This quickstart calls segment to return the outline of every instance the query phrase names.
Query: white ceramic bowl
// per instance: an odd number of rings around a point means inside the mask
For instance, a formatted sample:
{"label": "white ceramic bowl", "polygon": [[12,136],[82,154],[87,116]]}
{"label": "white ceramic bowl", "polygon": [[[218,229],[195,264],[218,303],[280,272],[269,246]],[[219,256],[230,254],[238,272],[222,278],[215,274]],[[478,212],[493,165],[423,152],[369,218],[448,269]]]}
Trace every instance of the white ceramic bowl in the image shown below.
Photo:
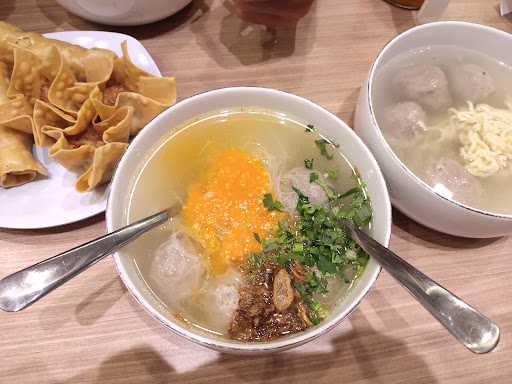
{"label": "white ceramic bowl", "polygon": [[495,214],[472,208],[441,196],[411,172],[398,158],[384,139],[373,112],[372,99],[373,88],[379,86],[375,82],[379,70],[392,58],[401,53],[414,49],[431,45],[453,45],[482,52],[506,63],[512,64],[512,50],[506,48],[512,45],[512,35],[493,28],[471,23],[450,21],[430,23],[413,28],[397,36],[382,49],[372,66],[367,82],[362,86],[355,117],[355,130],[368,146],[378,161],[386,178],[393,205],[419,223],[439,231],[454,235],[468,237],[493,237],[512,233],[512,216]]}
{"label": "white ceramic bowl", "polygon": [[179,11],[192,1],[190,0],[57,0],[58,3],[72,13],[91,21],[103,24],[122,26],[147,24],[153,22],[163,19]]}
{"label": "white ceramic bowl", "polygon": [[[107,227],[110,232],[127,224],[128,193],[135,177],[134,173],[154,150],[156,145],[168,134],[170,128],[184,123],[200,115],[216,111],[244,107],[257,107],[282,112],[304,122],[314,124],[322,134],[340,143],[340,149],[358,170],[366,183],[368,192],[373,204],[374,213],[371,232],[373,237],[386,246],[389,242],[391,223],[391,211],[389,197],[383,177],[377,164],[370,152],[356,134],[339,118],[317,105],[303,98],[287,93],[270,89],[243,87],[215,90],[194,96],[180,102],[164,112],[144,128],[133,141],[122,159],[114,176],[106,214]],[[178,322],[161,306],[140,277],[133,260],[119,251],[114,258],[120,277],[139,303],[143,305],[155,319],[174,332],[201,345],[225,352],[245,353],[278,351],[300,345],[326,332],[347,316],[357,305],[367,292],[378,276],[380,267],[374,260],[370,260],[363,274],[345,298],[338,303],[331,316],[318,326],[301,333],[269,342],[247,343],[217,338],[193,328],[189,328]]]}

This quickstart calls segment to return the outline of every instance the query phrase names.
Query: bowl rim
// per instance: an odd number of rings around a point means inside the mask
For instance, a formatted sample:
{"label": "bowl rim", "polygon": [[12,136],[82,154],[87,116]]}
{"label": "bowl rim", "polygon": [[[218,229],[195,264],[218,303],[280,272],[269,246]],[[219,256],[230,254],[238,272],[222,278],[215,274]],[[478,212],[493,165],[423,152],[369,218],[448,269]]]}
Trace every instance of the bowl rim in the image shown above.
{"label": "bowl rim", "polygon": [[[325,321],[311,332],[304,332],[298,333],[288,338],[282,338],[266,342],[247,342],[209,337],[192,332],[186,327],[168,317],[162,316],[143,296],[135,286],[122,264],[120,259],[120,255],[117,251],[113,256],[115,266],[118,274],[132,296],[155,320],[174,333],[194,343],[220,351],[232,353],[250,353],[275,352],[299,346],[316,338],[332,329],[344,319],[349,316],[367,294],[380,274],[381,266],[376,262],[368,281],[355,298],[345,309],[328,321]],[[311,108],[336,120],[339,129],[345,129],[353,141],[357,142],[370,162],[371,168],[379,182],[383,186],[381,203],[384,214],[385,221],[382,234],[385,247],[389,244],[391,234],[392,220],[391,204],[387,187],[384,177],[377,162],[372,153],[356,133],[340,118],[326,109],[307,99],[288,92],[268,88],[250,87],[231,87],[214,89],[199,93],[182,100],[163,112],[149,123],[143,131],[136,136],[118,165],[118,170],[127,160],[130,148],[134,148],[137,143],[142,140],[143,132],[147,132],[161,121],[166,119],[168,115],[172,115],[175,110],[209,97],[219,97],[226,93],[253,92],[261,93],[263,98],[267,93],[291,99],[296,102],[304,104],[304,108]],[[109,232],[115,230],[113,226],[114,214],[112,206],[113,196],[117,191],[122,192],[123,186],[116,171],[113,178],[111,191],[108,199],[106,213],[106,225]]]}
{"label": "bowl rim", "polygon": [[386,43],[380,50],[371,66],[366,87],[367,87],[367,101],[370,113],[370,121],[380,140],[384,149],[394,162],[397,165],[403,170],[408,177],[418,184],[435,199],[440,200],[458,208],[477,214],[505,220],[512,221],[512,214],[497,213],[476,208],[453,199],[444,196],[436,191],[407,167],[396,154],[390,146],[383,134],[375,116],[372,98],[372,89],[375,87],[374,82],[376,71],[380,68],[383,55],[398,41],[404,37],[422,30],[436,28],[440,26],[451,25],[478,29],[491,33],[498,34],[510,39],[510,34],[495,28],[481,24],[462,21],[437,21],[413,27],[399,34]]}

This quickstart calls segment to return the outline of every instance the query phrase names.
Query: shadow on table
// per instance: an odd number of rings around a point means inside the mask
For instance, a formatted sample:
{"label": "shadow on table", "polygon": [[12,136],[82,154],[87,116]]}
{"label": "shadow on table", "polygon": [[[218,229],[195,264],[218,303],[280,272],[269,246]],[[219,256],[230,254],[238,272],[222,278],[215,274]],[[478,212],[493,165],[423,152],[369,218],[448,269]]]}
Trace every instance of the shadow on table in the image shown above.
{"label": "shadow on table", "polygon": [[480,248],[503,240],[503,237],[491,238],[483,239],[458,237],[442,233],[426,227],[409,218],[395,208],[393,210],[393,223],[395,226],[394,234],[402,239],[424,247],[436,249],[446,248],[449,249],[471,249]]}
{"label": "shadow on table", "polygon": [[132,36],[139,40],[147,39],[159,36],[171,31],[177,31],[187,26],[189,22],[192,23],[201,18],[205,14],[209,12],[209,6],[206,0],[192,0],[192,2],[179,12],[165,19],[149,24],[139,26],[119,27],[108,27],[108,30],[127,34]]}
{"label": "shadow on table", "polygon": [[415,12],[410,10],[399,8],[395,6],[389,5],[390,9],[391,17],[397,33],[401,33],[408,29],[412,28],[416,25]]}
{"label": "shadow on table", "polygon": [[[316,30],[316,0],[312,5],[309,12],[297,25],[268,28],[261,25],[248,23],[240,19],[235,13],[234,6],[231,1],[224,1],[223,6],[214,8],[207,14],[191,23],[191,29],[195,36],[200,47],[223,68],[229,68],[237,66],[237,64],[250,65],[291,56],[304,56],[311,50],[315,40]],[[236,58],[238,62],[233,64],[232,57]],[[231,54],[226,55],[225,49]]]}
{"label": "shadow on table", "polygon": [[401,33],[410,28],[416,25],[415,15],[415,11],[400,8],[384,1],[377,1],[372,4],[375,13],[379,18],[382,23],[389,24],[391,20],[394,27],[396,34]]}
{"label": "shadow on table", "polygon": [[365,302],[371,306],[379,319],[384,324],[386,331],[396,331],[405,329],[411,326],[407,319],[403,317],[401,313],[395,308],[393,304],[389,302],[388,298],[377,287],[373,287],[369,292]]}
{"label": "shadow on table", "polygon": [[[342,100],[339,108],[336,115],[342,119],[354,130],[355,109],[356,109],[358,99],[360,92],[361,87],[359,86],[349,91],[349,92]],[[340,92],[340,99],[341,97],[341,90]]]}
{"label": "shadow on table", "polygon": [[106,30],[106,26],[89,21],[84,19],[69,12],[54,0],[36,0],[35,3],[43,15],[55,25],[55,30],[45,31],[46,32],[53,32],[58,29],[64,24],[69,24],[79,30],[100,30],[98,31]]}
{"label": "shadow on table", "polygon": [[231,378],[233,382],[259,382],[292,380],[296,383],[325,382],[339,376],[341,382],[356,382],[364,379],[376,383],[388,383],[401,372],[411,372],[409,379],[416,377],[424,382],[437,383],[425,362],[420,356],[413,355],[402,342],[374,331],[364,316],[359,312],[356,321],[351,321],[354,329],[341,336],[331,338],[331,352],[286,352],[268,355],[248,356],[221,355],[217,360],[190,372],[179,373],[166,361],[165,357],[148,345],[142,344],[134,348],[117,354],[102,362],[98,369],[86,371],[60,384],[80,382],[103,383],[119,380],[124,383],[144,382],[161,383],[211,383],[213,379],[220,380]]}
{"label": "shadow on table", "polygon": [[77,321],[82,325],[92,325],[104,315],[127,291],[120,278],[116,277],[101,286],[96,290],[84,297],[84,299],[77,304],[74,311]]}
{"label": "shadow on table", "polygon": [[92,325],[102,317],[127,291],[119,277],[112,278],[92,292],[88,294],[83,290],[83,286],[91,286],[90,281],[98,278],[93,275],[83,277],[84,281],[72,288],[68,287],[67,296],[71,299],[61,300],[57,300],[45,306],[40,313],[39,319],[39,323],[42,329],[49,332],[53,332],[58,330],[67,323],[76,320],[80,325],[85,326]]}
{"label": "shadow on table", "polygon": [[209,9],[204,0],[194,0],[180,11],[162,20],[152,23],[139,26],[129,26],[125,27],[119,26],[112,26],[101,24],[86,20],[67,11],[53,0],[36,0],[36,4],[40,9],[42,13],[58,27],[63,24],[68,23],[78,29],[88,29],[104,31],[113,31],[130,35],[140,40],[147,39],[164,34],[173,30],[178,30],[186,25],[189,20],[194,20],[201,13],[206,13]]}

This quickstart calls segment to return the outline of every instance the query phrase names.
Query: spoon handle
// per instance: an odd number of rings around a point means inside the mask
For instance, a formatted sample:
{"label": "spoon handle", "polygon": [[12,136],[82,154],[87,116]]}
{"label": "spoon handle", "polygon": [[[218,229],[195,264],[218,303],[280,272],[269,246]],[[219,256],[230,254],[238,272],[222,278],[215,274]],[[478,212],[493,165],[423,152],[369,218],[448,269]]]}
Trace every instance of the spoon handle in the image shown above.
{"label": "spoon handle", "polygon": [[20,271],[14,273],[0,280],[0,309],[10,312],[15,312],[23,309],[41,298],[105,257],[152,228],[168,219],[168,210],[165,210],[113,232],[38,263]]}
{"label": "spoon handle", "polygon": [[500,332],[498,326],[471,306],[415,268],[390,250],[379,243],[357,227],[351,222],[343,222],[360,246],[400,283],[460,342],[474,353],[488,353],[498,344]]}

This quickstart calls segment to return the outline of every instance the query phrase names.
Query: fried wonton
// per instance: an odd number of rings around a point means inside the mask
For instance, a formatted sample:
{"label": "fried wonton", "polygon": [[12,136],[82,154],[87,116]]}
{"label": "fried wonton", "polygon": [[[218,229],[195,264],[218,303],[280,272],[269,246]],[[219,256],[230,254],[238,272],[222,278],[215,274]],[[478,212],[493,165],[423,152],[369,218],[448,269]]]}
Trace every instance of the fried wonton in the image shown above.
{"label": "fried wonton", "polygon": [[[31,156],[27,143],[34,141],[36,146],[47,147],[51,158],[78,175],[76,186],[78,191],[89,191],[110,180],[117,164],[129,145],[130,138],[139,132],[146,124],[176,101],[176,89],[174,77],[156,77],[137,67],[130,59],[126,42],[122,44],[123,57],[118,57],[111,51],[96,48],[90,49],[47,38],[35,33],[28,33],[6,23],[0,21],[0,123],[2,135],[12,141],[15,136],[19,146],[24,148],[23,156],[30,154],[35,172],[32,179],[25,178],[23,182],[32,181],[36,173],[45,174],[45,170]],[[4,151],[2,159],[6,164],[6,154],[13,156],[11,152]]]}
{"label": "fried wonton", "polygon": [[[12,64],[13,60],[13,49],[18,48],[27,49],[41,59],[46,73],[52,73],[50,66],[54,62],[55,48],[66,60],[80,79],[90,82],[98,82],[97,78],[86,78],[87,73],[94,73],[97,69],[92,68],[91,58],[103,62],[113,61],[116,57],[115,53],[105,49],[97,48],[87,49],[80,46],[57,40],[46,38],[37,33],[25,32],[18,28],[7,23],[0,21],[0,61]],[[111,70],[107,73],[110,78]],[[101,70],[101,66],[97,67]]]}
{"label": "fried wonton", "polygon": [[7,95],[9,87],[8,65],[4,63],[0,62],[0,187],[7,188],[27,183],[34,180],[38,174],[46,176],[47,172],[45,168],[35,160],[32,154],[32,132],[33,128],[32,117],[32,107],[23,94],[19,94],[10,99]]}
{"label": "fried wonton", "polygon": [[26,99],[33,103],[41,97],[41,89],[43,81],[41,70],[41,60],[36,55],[25,49],[15,48],[13,52],[14,56],[14,63],[9,85],[7,92],[7,97],[12,97],[20,95],[24,96]]}
{"label": "fried wonton", "polygon": [[47,170],[32,157],[32,136],[28,134],[0,125],[0,187],[6,188],[21,185],[34,180],[38,173],[47,176]]}

